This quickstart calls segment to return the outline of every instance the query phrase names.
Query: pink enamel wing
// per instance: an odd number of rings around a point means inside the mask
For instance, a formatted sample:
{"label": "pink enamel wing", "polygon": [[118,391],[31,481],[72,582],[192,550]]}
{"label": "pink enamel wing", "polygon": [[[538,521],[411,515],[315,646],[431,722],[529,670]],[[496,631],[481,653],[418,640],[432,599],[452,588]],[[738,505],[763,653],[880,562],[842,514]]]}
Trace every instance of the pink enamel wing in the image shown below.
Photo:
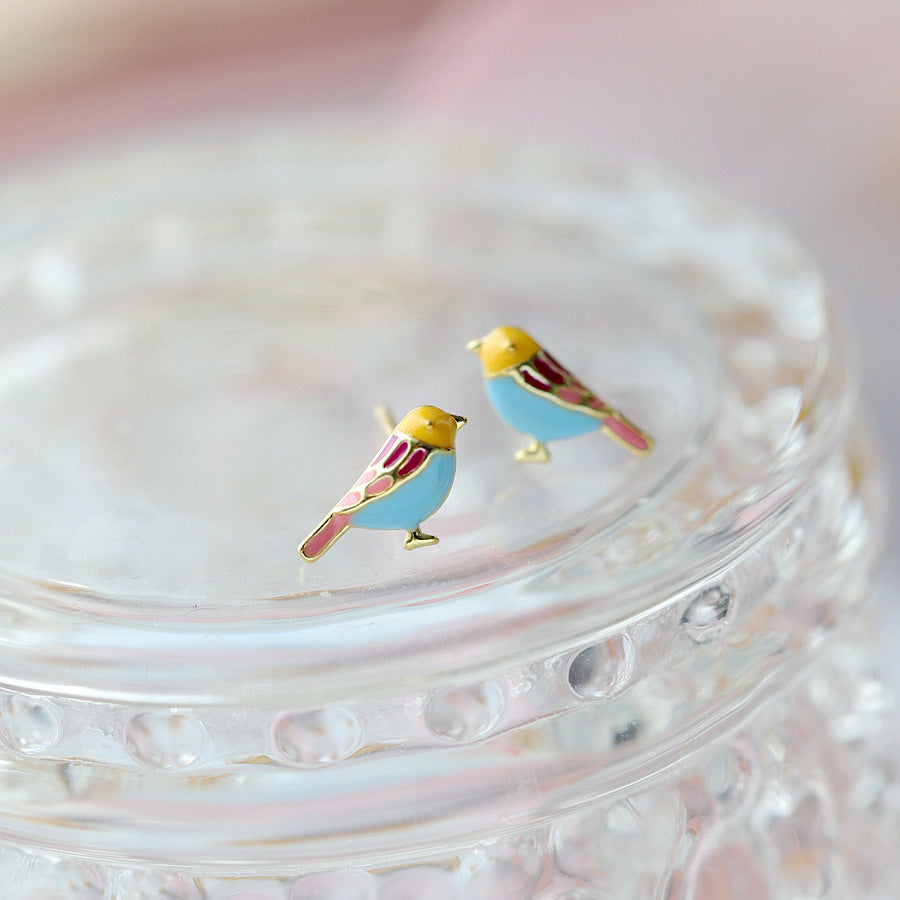
{"label": "pink enamel wing", "polygon": [[412,438],[394,431],[387,439],[377,455],[351,488],[334,507],[333,513],[347,512],[357,509],[371,499],[382,495],[416,472],[424,463],[429,455],[430,449],[420,444]]}
{"label": "pink enamel wing", "polygon": [[628,449],[640,455],[648,453],[652,447],[652,440],[645,433],[618,411],[599,398],[546,350],[540,349],[532,358],[518,366],[515,371],[517,379],[523,386],[537,394],[549,395],[558,403],[575,411],[588,412],[600,420],[604,431]]}

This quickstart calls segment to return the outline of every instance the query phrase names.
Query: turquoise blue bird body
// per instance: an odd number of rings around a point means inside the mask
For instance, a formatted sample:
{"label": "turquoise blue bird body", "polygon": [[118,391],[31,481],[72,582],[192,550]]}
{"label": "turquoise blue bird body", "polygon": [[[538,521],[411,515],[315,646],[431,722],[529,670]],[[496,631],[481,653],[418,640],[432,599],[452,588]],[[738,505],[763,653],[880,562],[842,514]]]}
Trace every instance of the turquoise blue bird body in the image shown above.
{"label": "turquoise blue bird body", "polygon": [[516,430],[532,437],[531,444],[515,453],[515,458],[520,461],[545,462],[551,458],[546,443],[601,430],[633,453],[644,456],[652,450],[653,440],[625,416],[598,397],[524,331],[510,326],[501,326],[466,346],[481,358],[487,394],[498,415]]}
{"label": "turquoise blue bird body", "polygon": [[597,419],[566,407],[548,402],[546,398],[533,394],[512,377],[500,377],[487,380],[485,386],[490,401],[501,418],[517,431],[532,435],[539,443],[579,436],[596,430],[601,426]]}
{"label": "turquoise blue bird body", "polygon": [[407,531],[404,548],[411,549],[437,543],[438,537],[421,533],[421,523],[442,505],[453,484],[456,468],[455,433],[466,421],[464,417],[451,415],[436,407],[426,406],[411,411],[393,430],[372,462],[331,511],[298,548],[300,555],[309,562],[316,561],[351,526],[370,529]]}
{"label": "turquoise blue bird body", "polygon": [[456,468],[456,454],[448,451],[432,451],[424,462],[421,470],[415,477],[402,484],[378,502],[360,506],[351,516],[351,525],[370,529],[415,531],[418,526],[441,506],[448,495],[454,480]]}

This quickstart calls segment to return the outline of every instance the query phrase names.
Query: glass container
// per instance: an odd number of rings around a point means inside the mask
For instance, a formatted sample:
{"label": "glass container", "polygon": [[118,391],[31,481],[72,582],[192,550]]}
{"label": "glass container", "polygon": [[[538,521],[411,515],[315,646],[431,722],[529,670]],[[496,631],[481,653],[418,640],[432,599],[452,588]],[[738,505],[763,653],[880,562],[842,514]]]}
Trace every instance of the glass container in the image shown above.
{"label": "glass container", "polygon": [[[856,405],[853,350],[819,273],[782,231],[648,166],[616,167],[540,145],[350,121],[256,117],[110,142],[9,173],[0,187],[0,880],[23,899],[291,900],[733,898],[889,897],[898,817],[892,699],[872,665],[868,589],[884,517],[884,478]],[[442,543],[408,554],[398,533],[352,530],[314,566],[299,561],[294,547],[349,486],[383,439],[372,410],[382,402],[398,413],[432,402],[470,419],[458,438],[459,473],[448,501],[427,524]],[[638,460],[598,434],[558,443],[546,467],[514,463],[518,439],[492,413],[466,342],[502,322],[525,326],[588,383],[655,435],[653,454]]]}

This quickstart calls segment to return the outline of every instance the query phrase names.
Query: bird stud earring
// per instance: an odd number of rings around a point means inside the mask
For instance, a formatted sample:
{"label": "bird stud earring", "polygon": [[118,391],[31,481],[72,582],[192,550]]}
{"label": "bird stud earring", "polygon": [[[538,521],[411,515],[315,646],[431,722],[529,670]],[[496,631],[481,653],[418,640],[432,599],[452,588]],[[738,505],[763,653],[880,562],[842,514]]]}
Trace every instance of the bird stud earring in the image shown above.
{"label": "bird stud earring", "polygon": [[631,452],[641,456],[648,454],[653,446],[653,440],[635,424],[595,395],[530,336],[519,328],[500,325],[482,338],[469,342],[466,348],[480,357],[488,398],[501,419],[518,431],[531,437],[531,444],[516,452],[515,460],[525,462],[547,462],[551,457],[546,443],[581,435],[599,429]]}
{"label": "bird stud earring", "polygon": [[[468,421],[464,417],[449,414],[435,406],[420,406],[408,413],[393,429],[378,453],[353,486],[298,548],[299,554],[310,563],[322,556],[340,536],[352,526],[370,529],[406,531],[405,548],[409,550],[439,542],[436,536],[422,533],[421,524],[443,504],[453,484],[456,467],[455,441],[456,431]],[[387,413],[382,409],[379,414],[383,420]]]}

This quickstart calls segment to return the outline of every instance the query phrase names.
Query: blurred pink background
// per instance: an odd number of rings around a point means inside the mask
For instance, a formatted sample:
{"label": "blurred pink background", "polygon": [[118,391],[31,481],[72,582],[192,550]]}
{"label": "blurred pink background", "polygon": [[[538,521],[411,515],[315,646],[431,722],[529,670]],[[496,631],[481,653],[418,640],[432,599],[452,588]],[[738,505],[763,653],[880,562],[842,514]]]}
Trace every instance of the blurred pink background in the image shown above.
{"label": "blurred pink background", "polygon": [[[97,0],[7,0],[0,37],[0,163],[10,164],[87,139],[225,112],[362,107],[578,143],[608,158],[647,156],[787,224],[818,260],[860,333],[866,404],[885,443],[892,471],[900,464],[900,422],[895,412],[895,390],[900,377],[900,85],[900,4],[893,0],[778,0],[699,2],[552,0],[294,0],[198,2],[143,0],[121,5]],[[894,502],[891,532],[879,585],[887,647],[900,643],[900,517]],[[900,653],[888,656],[900,678]]]}

